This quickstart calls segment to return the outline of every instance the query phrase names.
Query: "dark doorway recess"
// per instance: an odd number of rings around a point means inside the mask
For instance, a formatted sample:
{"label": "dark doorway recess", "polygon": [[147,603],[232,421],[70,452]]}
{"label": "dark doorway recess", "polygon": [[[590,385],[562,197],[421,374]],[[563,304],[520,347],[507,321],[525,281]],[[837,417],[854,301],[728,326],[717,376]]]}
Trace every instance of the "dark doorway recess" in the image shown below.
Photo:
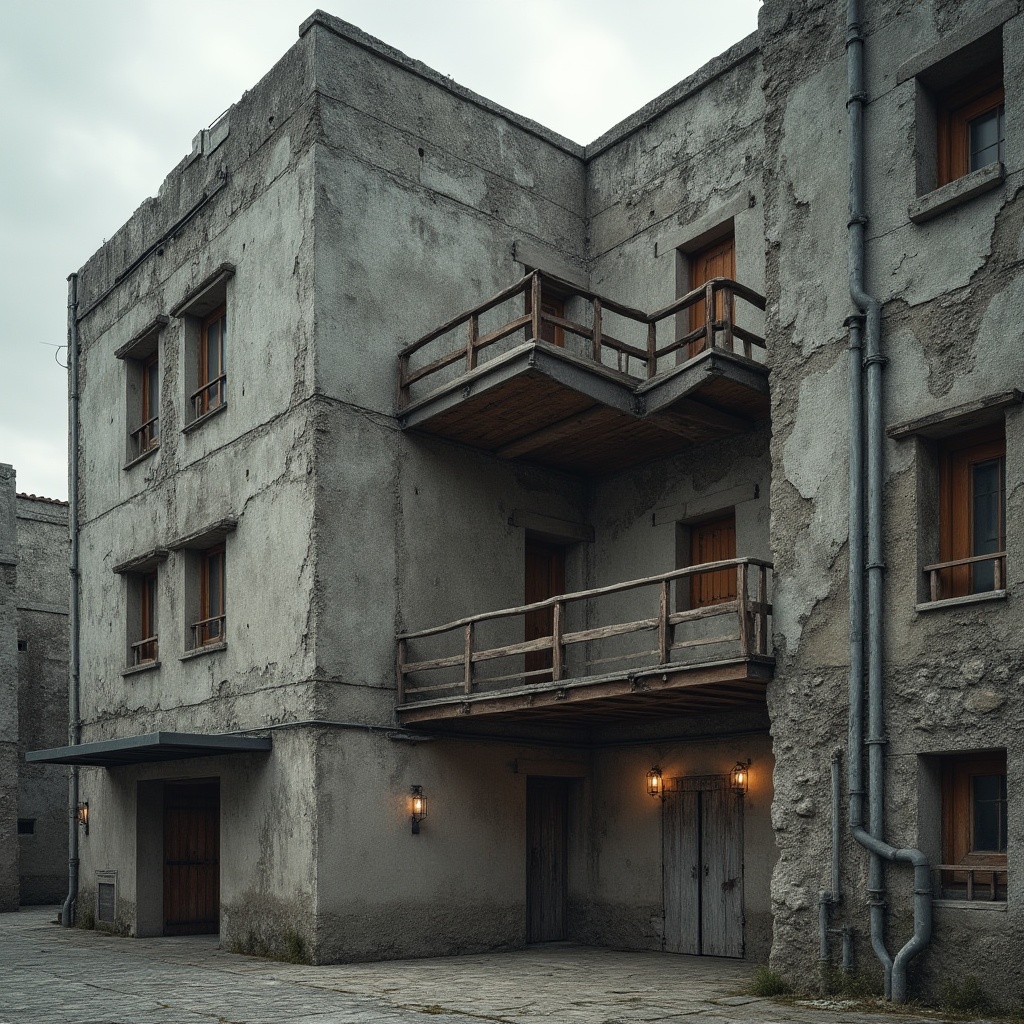
{"label": "dark doorway recess", "polygon": [[164,788],[164,856],[163,879],[164,935],[216,934],[219,930],[219,845],[220,821],[219,780],[199,782],[166,782]]}
{"label": "dark doorway recess", "polygon": [[567,936],[568,856],[568,828],[570,780],[565,778],[532,777],[527,778],[527,943],[565,940]]}

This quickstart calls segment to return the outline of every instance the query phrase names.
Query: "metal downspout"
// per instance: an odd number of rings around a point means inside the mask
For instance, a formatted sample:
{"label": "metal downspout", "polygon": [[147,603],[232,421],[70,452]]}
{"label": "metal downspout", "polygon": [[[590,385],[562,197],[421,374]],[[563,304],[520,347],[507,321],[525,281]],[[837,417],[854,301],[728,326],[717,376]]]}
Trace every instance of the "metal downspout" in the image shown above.
{"label": "metal downspout", "polygon": [[[71,274],[68,279],[69,463],[70,600],[69,615],[69,714],[68,737],[70,746],[80,743],[79,673],[80,663],[79,513],[78,500],[79,407],[79,352],[77,319],[78,299],[77,294],[78,274]],[[70,928],[75,923],[79,868],[79,837],[77,815],[79,796],[79,768],[73,765],[69,774],[68,842],[69,858],[68,892],[61,909],[61,925]]]}
{"label": "metal downspout", "polygon": [[[865,213],[863,108],[866,101],[863,70],[864,38],[861,27],[861,0],[847,0],[848,125],[850,198],[849,225],[849,283],[851,299],[862,315],[850,319],[850,615],[849,740],[850,825],[854,839],[869,851],[870,930],[872,945],[885,971],[885,995],[900,1003],[907,999],[906,966],[930,941],[932,931],[930,865],[920,850],[896,849],[883,841],[884,829],[883,581],[883,434],[881,373],[885,360],[881,353],[881,306],[864,288]],[[884,945],[885,887],[882,860],[909,862],[915,866],[914,934],[893,961]],[[867,454],[867,530],[868,749],[868,831],[864,829],[862,750],[863,743],[864,585],[863,537],[864,515],[863,470],[865,439]],[[867,388],[866,439],[862,397],[861,369],[856,358],[860,351],[863,326]]]}

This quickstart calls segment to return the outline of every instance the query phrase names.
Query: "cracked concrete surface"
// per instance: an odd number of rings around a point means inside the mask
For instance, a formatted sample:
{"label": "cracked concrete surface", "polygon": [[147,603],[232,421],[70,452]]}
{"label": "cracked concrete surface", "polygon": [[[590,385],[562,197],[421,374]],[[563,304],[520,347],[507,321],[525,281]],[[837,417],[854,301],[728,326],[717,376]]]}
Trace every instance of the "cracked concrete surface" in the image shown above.
{"label": "cracked concrete surface", "polygon": [[[60,929],[53,924],[56,908],[35,908],[0,917],[0,1024],[90,1024],[128,1021],[145,1024],[215,1021],[221,1024],[359,1024],[408,1024],[428,1018],[442,1022],[484,1021],[519,1024],[553,1020],[570,1024],[616,1024],[693,1019],[710,1024],[825,1024],[870,1024],[877,1015],[785,1005],[743,994],[753,972],[750,964],[737,960],[616,951],[564,944],[541,946],[510,953],[319,967],[284,964],[221,951],[214,936],[125,940],[92,932]],[[924,1024],[920,1018],[901,1016],[901,1024]]]}

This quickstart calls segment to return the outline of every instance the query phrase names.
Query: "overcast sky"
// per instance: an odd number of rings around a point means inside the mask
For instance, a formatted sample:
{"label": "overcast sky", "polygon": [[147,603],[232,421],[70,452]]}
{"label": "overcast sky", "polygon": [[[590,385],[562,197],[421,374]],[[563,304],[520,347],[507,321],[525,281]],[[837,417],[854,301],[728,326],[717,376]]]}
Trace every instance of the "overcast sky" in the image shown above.
{"label": "overcast sky", "polygon": [[[296,39],[298,26],[318,5],[316,0],[0,0],[0,136],[3,140],[0,171],[0,461],[15,465],[19,491],[66,498],[66,383],[65,360],[67,275],[81,266],[147,196],[155,195],[166,173],[190,150],[192,137],[253,86]],[[757,0],[390,0],[319,0],[320,7],[353,23],[467,87],[585,144],[756,28]]]}

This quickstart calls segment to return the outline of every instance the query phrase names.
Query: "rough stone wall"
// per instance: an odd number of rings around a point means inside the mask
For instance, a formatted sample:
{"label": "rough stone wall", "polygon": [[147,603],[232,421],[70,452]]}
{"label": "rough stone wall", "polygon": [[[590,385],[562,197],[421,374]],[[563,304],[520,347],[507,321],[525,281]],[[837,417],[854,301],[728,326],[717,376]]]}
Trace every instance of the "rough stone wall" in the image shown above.
{"label": "rough stone wall", "polygon": [[58,747],[67,743],[69,558],[68,509],[64,502],[17,497],[18,588],[18,638],[22,649],[18,652],[19,782],[19,817],[33,822],[33,833],[20,836],[21,862],[21,904],[59,902],[67,892],[68,812],[66,770],[60,766],[25,764],[25,751]]}
{"label": "rough stone wall", "polygon": [[0,463],[0,912],[17,911],[19,903],[19,851],[17,830],[19,761],[18,736],[18,655],[17,651],[18,621],[16,594],[17,570],[17,549],[15,507],[16,484],[14,467]]}
{"label": "rough stone wall", "polygon": [[[843,5],[773,0],[762,7],[760,33],[765,75],[765,195],[773,436],[772,545],[775,561],[777,674],[769,693],[776,761],[773,819],[782,854],[774,876],[774,966],[809,985],[817,970],[817,892],[829,888],[829,759],[832,749],[845,749],[847,722],[847,368],[843,319],[852,311],[846,292],[846,122],[845,15]],[[1000,8],[1008,125],[1019,103],[1021,20],[1014,5],[933,2],[867,5],[867,287],[883,301],[884,421],[890,427],[1007,390],[1024,379],[1024,366],[1010,326],[1021,319],[1019,188],[1024,151],[1019,134],[1007,133],[1005,180],[999,187],[920,225],[909,220],[928,143],[915,116],[915,81],[899,79],[900,65],[942,40],[969,39],[972,27]],[[1022,488],[1020,411],[1006,412],[1007,600],[921,613],[922,565],[938,559],[926,540],[934,534],[935,447],[923,441],[885,441],[885,669],[887,841],[941,856],[937,808],[928,806],[928,781],[943,753],[1005,747],[1009,770],[1010,890],[1006,911],[986,913],[955,906],[937,908],[934,942],[912,967],[912,993],[935,996],[940,979],[961,984],[970,974],[1003,1003],[1022,999],[1013,951],[1020,940],[1019,800],[1021,707],[1014,690],[1022,669],[1019,613],[1013,607],[1022,586],[1020,516]],[[867,856],[847,838],[843,838],[843,901],[836,918],[855,927],[857,967],[880,984],[880,969],[869,947],[863,898]],[[906,868],[889,868],[886,942],[894,954],[911,934],[911,880]]]}

